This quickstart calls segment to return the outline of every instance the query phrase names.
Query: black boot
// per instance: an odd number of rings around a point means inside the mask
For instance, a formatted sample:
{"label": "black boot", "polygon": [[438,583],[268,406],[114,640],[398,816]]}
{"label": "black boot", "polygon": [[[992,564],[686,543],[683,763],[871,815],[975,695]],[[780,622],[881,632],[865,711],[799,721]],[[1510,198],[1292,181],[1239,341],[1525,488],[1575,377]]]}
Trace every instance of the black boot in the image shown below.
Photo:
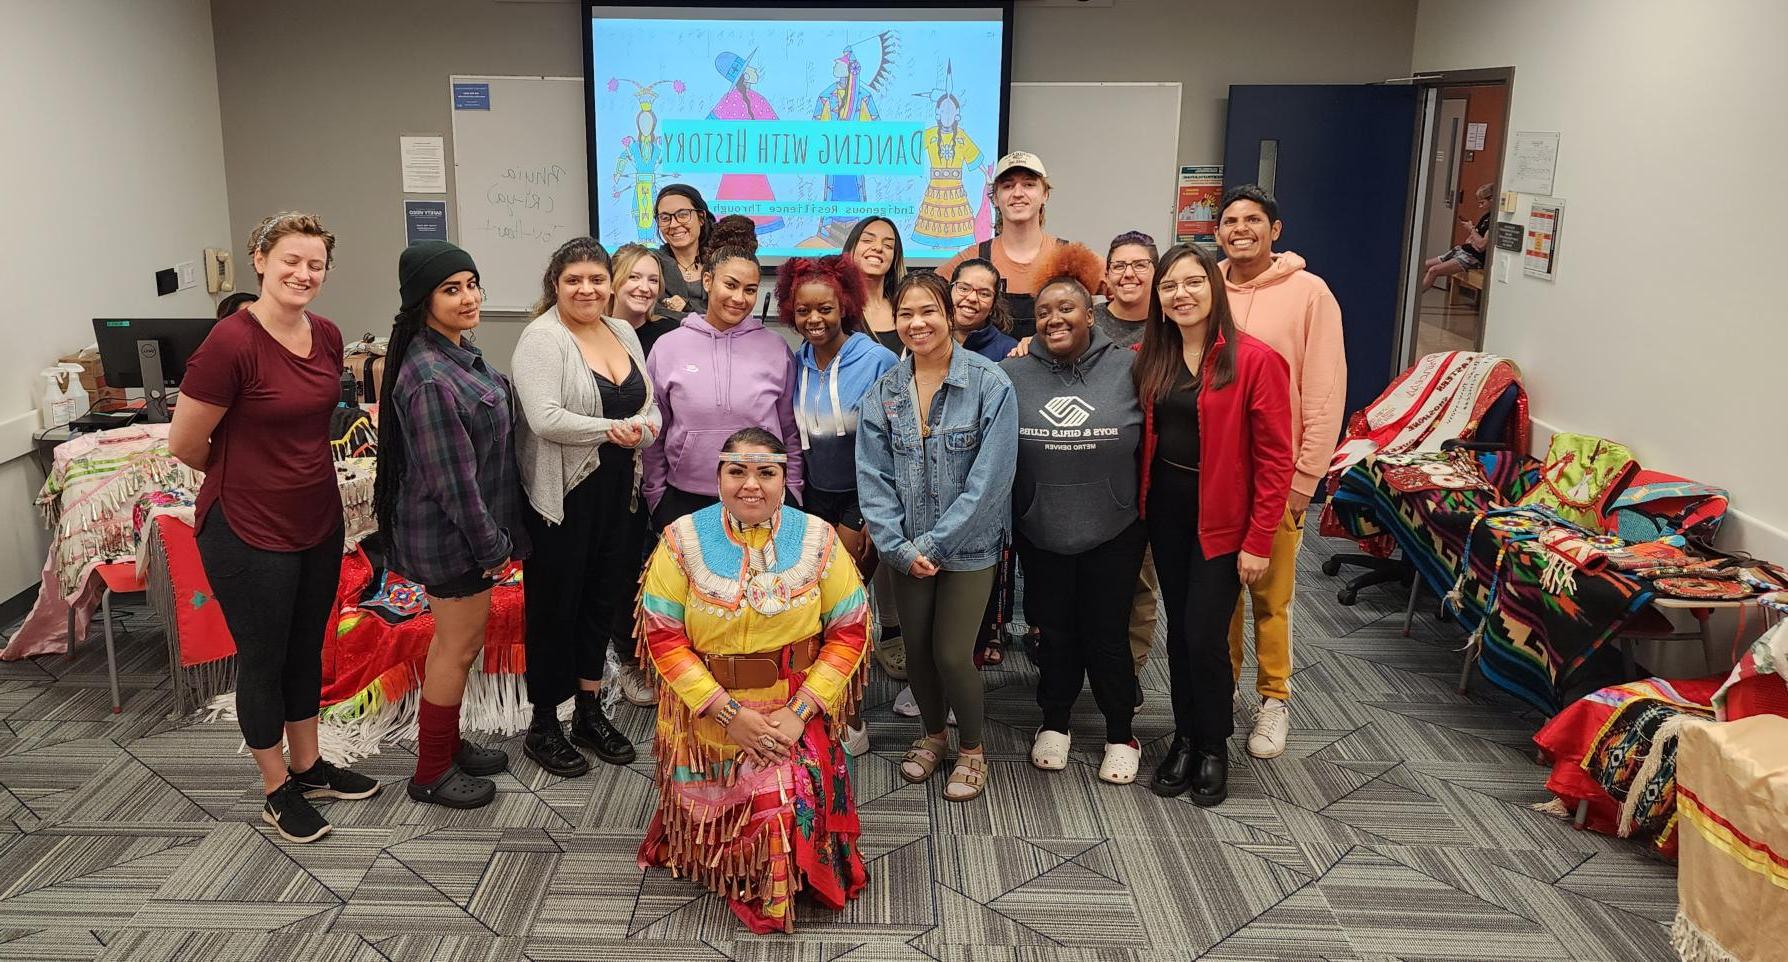
{"label": "black boot", "polygon": [[589,771],[588,761],[567,740],[555,713],[537,711],[524,740],[524,754],[549,773],[568,778],[581,776]]}
{"label": "black boot", "polygon": [[1227,798],[1227,751],[1220,750],[1214,753],[1201,751],[1196,754],[1191,782],[1191,798],[1194,803],[1203,807],[1217,806]]}
{"label": "black boot", "polygon": [[1175,797],[1185,792],[1192,784],[1194,760],[1196,756],[1189,739],[1179,736],[1174,739],[1166,756],[1159,764],[1150,784],[1151,791],[1161,797]]}
{"label": "black boot", "polygon": [[572,742],[590,751],[603,761],[615,765],[627,765],[635,760],[636,752],[629,739],[615,728],[603,712],[594,692],[579,691],[575,697],[573,722],[570,737]]}

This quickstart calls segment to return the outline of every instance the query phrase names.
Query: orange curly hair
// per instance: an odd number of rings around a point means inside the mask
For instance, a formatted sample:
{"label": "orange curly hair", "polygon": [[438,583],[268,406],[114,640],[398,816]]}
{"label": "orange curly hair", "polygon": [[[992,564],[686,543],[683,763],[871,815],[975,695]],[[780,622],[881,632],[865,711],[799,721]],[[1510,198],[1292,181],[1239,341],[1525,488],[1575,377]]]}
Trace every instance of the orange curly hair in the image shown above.
{"label": "orange curly hair", "polygon": [[1103,258],[1084,245],[1077,243],[1057,244],[1052,250],[1045,252],[1032,275],[1042,280],[1036,288],[1038,295],[1047,287],[1061,281],[1072,281],[1090,301],[1092,293],[1100,287],[1105,271]]}

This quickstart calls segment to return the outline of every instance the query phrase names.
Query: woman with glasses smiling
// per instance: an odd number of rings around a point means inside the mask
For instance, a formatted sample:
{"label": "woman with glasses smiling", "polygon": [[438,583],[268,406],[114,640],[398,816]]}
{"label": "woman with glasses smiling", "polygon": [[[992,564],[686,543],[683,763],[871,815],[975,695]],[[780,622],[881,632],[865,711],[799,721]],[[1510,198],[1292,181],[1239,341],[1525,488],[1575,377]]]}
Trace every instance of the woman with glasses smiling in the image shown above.
{"label": "woman with glasses smiling", "polygon": [[1096,327],[1118,346],[1132,346],[1141,343],[1148,315],[1149,297],[1158,256],[1154,239],[1141,231],[1127,231],[1112,239],[1106,260],[1106,268],[1103,280],[1108,299],[1093,309],[1093,320]]}
{"label": "woman with glasses smiling", "polygon": [[955,312],[955,338],[967,349],[996,362],[1003,360],[1017,345],[1017,341],[1007,333],[1011,325],[1011,317],[1002,297],[1004,284],[993,264],[986,259],[972,258],[959,264],[952,275],[951,297]]}
{"label": "woman with glasses smiling", "polygon": [[703,263],[710,246],[714,218],[704,198],[696,188],[685,184],[668,184],[659,191],[654,206],[654,215],[658,231],[665,244],[657,251],[663,274],[662,314],[679,320],[687,314],[706,311],[707,299],[702,283]]}

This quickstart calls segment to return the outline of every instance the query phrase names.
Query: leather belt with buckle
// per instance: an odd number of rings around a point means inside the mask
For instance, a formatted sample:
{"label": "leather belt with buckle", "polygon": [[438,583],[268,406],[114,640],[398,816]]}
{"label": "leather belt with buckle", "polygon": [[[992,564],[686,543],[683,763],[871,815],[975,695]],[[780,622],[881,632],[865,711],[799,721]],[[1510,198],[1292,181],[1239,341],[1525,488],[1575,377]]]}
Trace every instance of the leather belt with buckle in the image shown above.
{"label": "leather belt with buckle", "polygon": [[728,691],[770,688],[787,674],[805,671],[816,661],[822,639],[816,635],[793,643],[775,652],[732,655],[703,655],[703,661],[719,685]]}

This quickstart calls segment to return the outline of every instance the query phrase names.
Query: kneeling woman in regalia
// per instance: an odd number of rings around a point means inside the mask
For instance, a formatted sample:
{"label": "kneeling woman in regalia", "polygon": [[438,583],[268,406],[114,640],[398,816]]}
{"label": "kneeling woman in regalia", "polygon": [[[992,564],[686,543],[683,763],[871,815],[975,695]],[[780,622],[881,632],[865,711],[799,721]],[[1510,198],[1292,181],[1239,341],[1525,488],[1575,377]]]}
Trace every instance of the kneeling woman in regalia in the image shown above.
{"label": "kneeling woman in regalia", "polygon": [[785,448],[779,439],[756,427],[735,432],[723,446],[719,468],[719,503],[670,523],[647,568],[640,603],[642,651],[657,671],[661,692],[655,744],[660,801],[638,857],[642,866],[662,865],[727,897],[732,910],[755,933],[792,930],[795,894],[806,891],[827,908],[838,909],[862,890],[868,878],[857,845],[859,824],[841,743],[844,720],[860,699],[867,646],[868,608],[858,572],[830,525],[784,504]]}

